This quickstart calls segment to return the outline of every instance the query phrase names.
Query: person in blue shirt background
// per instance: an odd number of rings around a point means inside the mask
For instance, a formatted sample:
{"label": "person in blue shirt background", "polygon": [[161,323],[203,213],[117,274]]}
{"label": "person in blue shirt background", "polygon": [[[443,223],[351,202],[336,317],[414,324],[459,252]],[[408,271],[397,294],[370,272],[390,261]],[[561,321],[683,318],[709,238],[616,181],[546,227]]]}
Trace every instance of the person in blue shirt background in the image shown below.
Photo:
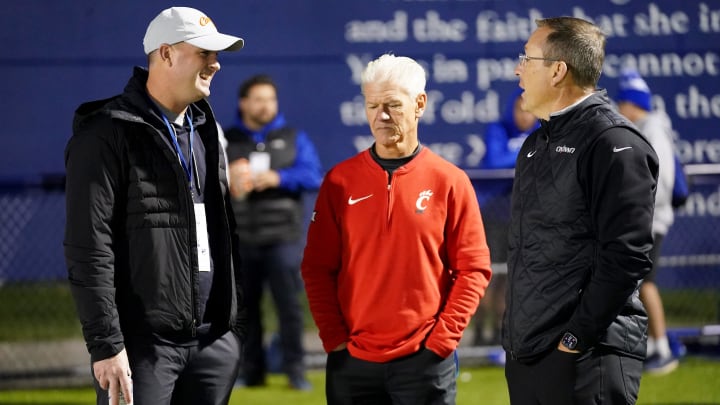
{"label": "person in blue shirt background", "polygon": [[283,115],[278,112],[277,86],[268,75],[255,75],[241,84],[238,96],[238,115],[234,126],[225,130],[231,192],[240,244],[246,303],[248,311],[248,330],[245,355],[241,371],[245,386],[263,386],[269,368],[263,347],[263,332],[261,305],[265,282],[269,285],[278,317],[280,347],[283,371],[288,375],[291,388],[301,390],[312,389],[305,376],[303,337],[303,313],[299,298],[303,288],[299,272],[306,225],[303,204],[303,193],[318,190],[322,177],[321,165],[315,147],[306,133],[288,125]]}
{"label": "person in blue shirt background", "polygon": [[[500,333],[503,313],[505,308],[505,290],[507,270],[507,256],[508,246],[507,237],[509,218],[510,195],[512,187],[512,177],[499,177],[484,180],[479,187],[478,197],[484,214],[485,228],[492,261],[493,276],[485,297],[481,302],[474,318],[474,346],[500,345]],[[526,137],[539,126],[537,118],[520,108],[520,95],[523,90],[519,88],[511,94],[501,120],[487,124],[484,136],[486,152],[480,167],[484,169],[514,169],[518,153]]]}

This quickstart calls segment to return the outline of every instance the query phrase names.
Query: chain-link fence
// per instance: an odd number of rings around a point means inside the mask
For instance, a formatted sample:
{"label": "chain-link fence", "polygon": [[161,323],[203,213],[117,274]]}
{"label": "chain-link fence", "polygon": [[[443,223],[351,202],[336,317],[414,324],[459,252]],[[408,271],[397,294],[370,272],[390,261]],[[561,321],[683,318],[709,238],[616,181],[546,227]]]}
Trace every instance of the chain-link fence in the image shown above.
{"label": "chain-link fence", "polygon": [[39,182],[5,182],[0,187],[0,388],[17,388],[29,384],[55,385],[67,383],[75,375],[84,375],[82,381],[87,383],[89,375],[89,358],[82,341],[80,328],[69,292],[62,250],[62,236],[64,228],[65,197],[61,182],[50,180]]}
{"label": "chain-link fence", "polygon": [[[64,193],[60,181],[0,184],[0,388],[58,384],[89,383],[90,366],[68,286],[62,248],[64,221]],[[658,280],[671,330],[683,330],[683,337],[690,339],[702,334],[702,326],[720,323],[720,173],[716,169],[704,170],[699,165],[692,176],[693,192],[686,206],[677,213],[676,221],[664,243]],[[502,228],[507,217],[511,171],[490,173],[470,173],[482,205],[484,219],[490,233]],[[463,344],[482,343],[483,339],[473,337],[475,329],[471,328]],[[494,265],[495,274],[502,274],[502,265]],[[492,327],[485,337],[493,344]],[[497,250],[491,253],[499,260],[502,255]]]}

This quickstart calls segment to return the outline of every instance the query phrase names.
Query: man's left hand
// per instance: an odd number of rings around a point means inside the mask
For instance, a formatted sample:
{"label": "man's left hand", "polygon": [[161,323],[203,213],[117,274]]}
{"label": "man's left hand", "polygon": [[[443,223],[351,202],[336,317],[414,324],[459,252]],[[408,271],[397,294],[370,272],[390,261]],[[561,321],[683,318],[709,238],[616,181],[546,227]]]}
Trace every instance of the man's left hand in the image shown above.
{"label": "man's left hand", "polygon": [[580,353],[580,351],[578,350],[571,350],[566,347],[561,343],[559,343],[557,347],[558,350],[561,351],[569,353]]}

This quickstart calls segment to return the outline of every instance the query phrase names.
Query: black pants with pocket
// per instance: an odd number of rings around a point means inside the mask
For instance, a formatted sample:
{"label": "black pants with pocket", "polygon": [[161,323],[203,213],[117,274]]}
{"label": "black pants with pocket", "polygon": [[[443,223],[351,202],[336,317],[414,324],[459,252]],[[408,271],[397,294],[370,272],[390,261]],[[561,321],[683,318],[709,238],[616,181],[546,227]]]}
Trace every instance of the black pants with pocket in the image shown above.
{"label": "black pants with pocket", "polygon": [[508,384],[511,405],[593,405],[602,404],[615,405],[636,404],[643,367],[642,360],[621,355],[601,349],[593,350],[581,354],[567,353],[554,349],[543,357],[531,363],[522,363],[507,356],[505,373]]}
{"label": "black pants with pocket", "polygon": [[[133,403],[141,405],[147,404],[160,405],[214,405],[227,404],[236,379],[241,351],[241,343],[233,332],[227,332],[223,336],[208,342],[199,341],[197,345],[172,345],[149,341],[141,341],[125,342],[133,381]],[[98,405],[108,405],[108,391],[100,389],[98,382],[94,379]]]}
{"label": "black pants with pocket", "polygon": [[455,404],[456,390],[456,366],[453,354],[447,358],[442,358],[428,349],[421,349],[418,353],[384,363],[371,362],[352,357],[348,350],[332,352],[328,355],[326,367],[326,395],[328,405],[383,405],[387,404],[402,405],[448,405]]}

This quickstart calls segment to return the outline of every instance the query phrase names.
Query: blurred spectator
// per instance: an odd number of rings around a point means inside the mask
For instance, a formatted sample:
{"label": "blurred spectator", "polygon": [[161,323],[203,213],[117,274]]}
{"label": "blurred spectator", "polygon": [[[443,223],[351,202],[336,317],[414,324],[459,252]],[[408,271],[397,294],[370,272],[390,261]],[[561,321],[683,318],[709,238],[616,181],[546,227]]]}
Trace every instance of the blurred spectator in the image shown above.
{"label": "blurred spectator", "polygon": [[649,328],[648,333],[647,357],[644,365],[647,373],[664,374],[671,372],[677,367],[679,362],[672,354],[667,334],[665,316],[662,300],[655,282],[663,240],[674,220],[673,209],[671,205],[673,184],[675,172],[673,132],[670,120],[666,113],[660,110],[653,110],[651,100],[651,91],[643,78],[634,70],[627,69],[620,74],[619,91],[616,98],[619,112],[637,125],[641,132],[648,140],[655,150],[659,160],[659,174],[652,228],[654,239],[654,244],[651,256],[653,263],[652,271],[645,277],[640,289],[640,297],[648,313]]}
{"label": "blurred spectator", "polygon": [[288,375],[290,385],[293,389],[306,390],[311,388],[305,376],[303,337],[303,312],[299,297],[303,290],[300,272],[304,228],[302,198],[305,191],[318,189],[322,178],[320,162],[315,148],[306,133],[289,126],[283,115],[278,113],[277,86],[268,75],[257,75],[241,83],[238,96],[238,114],[236,124],[224,132],[228,142],[227,157],[230,163],[230,186],[239,237],[248,313],[248,333],[245,355],[241,372],[246,386],[264,386],[268,366],[263,345],[263,331],[261,305],[265,284],[269,285],[278,318],[280,345],[283,371]]}
{"label": "blurred spectator", "polygon": [[[484,213],[484,224],[492,261],[493,277],[484,298],[480,303],[474,319],[474,345],[499,345],[503,314],[505,309],[505,290],[507,278],[507,261],[510,194],[512,189],[512,178],[501,177],[484,180],[479,187],[479,198],[481,207]],[[539,126],[538,119],[531,114],[522,110],[520,106],[522,89],[518,88],[511,95],[501,120],[488,124],[484,138],[487,149],[481,165],[482,169],[505,169],[514,168],[518,153],[526,137]]]}

